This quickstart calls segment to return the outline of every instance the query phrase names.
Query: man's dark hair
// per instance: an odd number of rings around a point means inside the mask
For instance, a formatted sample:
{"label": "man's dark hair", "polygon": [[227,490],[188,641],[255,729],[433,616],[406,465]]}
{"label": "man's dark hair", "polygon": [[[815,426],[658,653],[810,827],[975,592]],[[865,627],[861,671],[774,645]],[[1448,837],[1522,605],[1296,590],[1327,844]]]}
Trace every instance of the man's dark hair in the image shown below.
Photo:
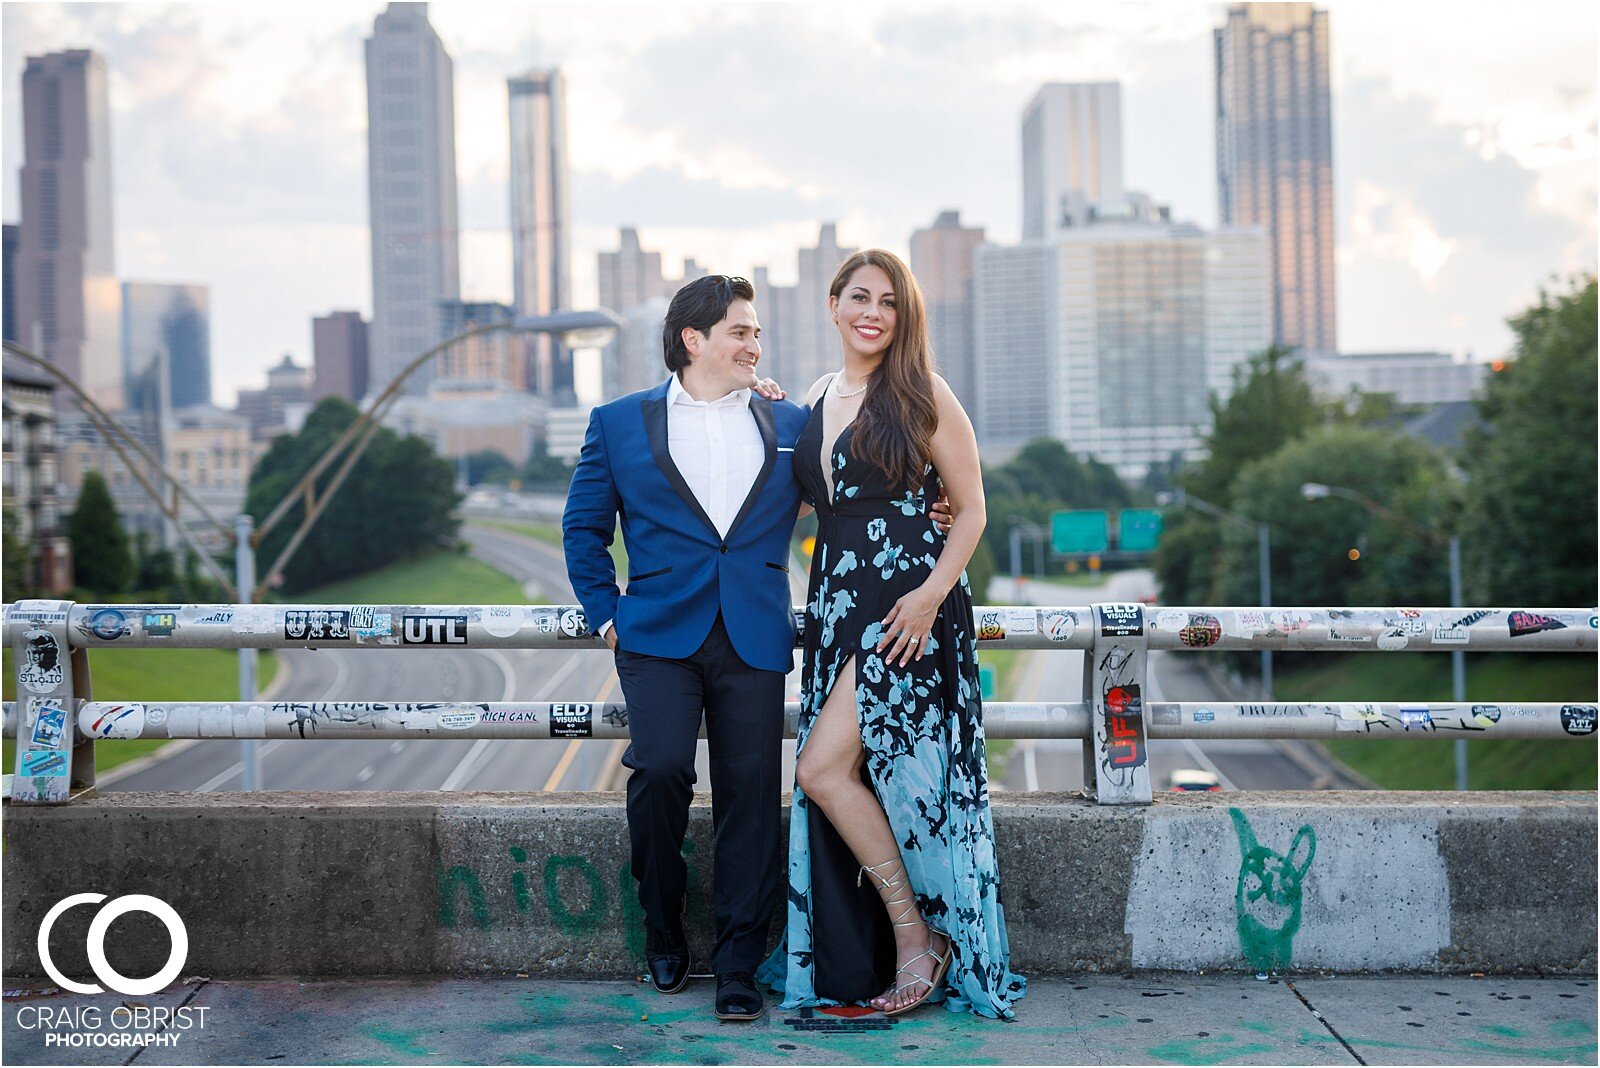
{"label": "man's dark hair", "polygon": [[729,307],[737,298],[753,302],[755,294],[752,284],[742,277],[718,274],[699,278],[681,287],[671,300],[663,329],[663,358],[669,371],[676,373],[690,364],[691,357],[682,339],[682,330],[687,326],[706,336],[726,315]]}

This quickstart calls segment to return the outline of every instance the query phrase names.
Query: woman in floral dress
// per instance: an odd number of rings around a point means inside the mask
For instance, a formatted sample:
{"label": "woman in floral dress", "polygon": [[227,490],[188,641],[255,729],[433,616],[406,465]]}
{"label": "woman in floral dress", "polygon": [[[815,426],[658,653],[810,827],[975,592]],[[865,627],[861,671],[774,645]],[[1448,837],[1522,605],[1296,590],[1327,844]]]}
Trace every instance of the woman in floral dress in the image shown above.
{"label": "woman in floral dress", "polygon": [[[971,423],[945,381],[932,371],[923,299],[905,263],[883,250],[865,250],[844,261],[830,288],[829,311],[842,339],[843,368],[812,386],[810,420],[797,442],[795,469],[820,523],[810,572],[796,781],[791,816],[787,931],[762,976],[786,994],[785,1007],[867,1002],[890,1015],[942,999],[950,1009],[1009,1019],[1025,980],[1011,971],[986,781],[985,750],[971,599],[963,571],[986,525],[979,458]],[[946,538],[927,513],[943,484],[956,515]]]}

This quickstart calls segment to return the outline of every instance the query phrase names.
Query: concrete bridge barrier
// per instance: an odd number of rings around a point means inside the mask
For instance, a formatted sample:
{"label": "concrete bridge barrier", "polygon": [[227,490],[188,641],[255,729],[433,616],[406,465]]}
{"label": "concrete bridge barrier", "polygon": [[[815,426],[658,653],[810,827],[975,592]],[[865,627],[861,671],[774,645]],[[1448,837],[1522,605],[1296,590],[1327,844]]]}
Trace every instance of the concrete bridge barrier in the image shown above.
{"label": "concrete bridge barrier", "polygon": [[[1280,793],[1165,795],[1148,807],[1106,807],[1069,795],[996,796],[993,805],[1014,963],[1024,974],[1182,970],[1592,974],[1596,966],[1596,793]],[[642,963],[642,919],[628,868],[624,813],[616,795],[285,793],[248,794],[111,794],[63,807],[13,806],[4,821],[4,969],[9,978],[41,976],[36,940],[45,913],[67,893],[150,894],[172,905],[186,923],[191,950],[183,973],[221,977],[505,974],[592,977],[633,975]],[[110,963],[125,975],[151,975],[166,963],[170,945],[165,927],[137,912],[116,921],[106,944]],[[691,940],[701,954],[709,948],[710,811],[695,805],[689,834]],[[89,975],[86,937],[94,908],[73,908],[56,921],[49,942],[54,962],[69,976]]]}

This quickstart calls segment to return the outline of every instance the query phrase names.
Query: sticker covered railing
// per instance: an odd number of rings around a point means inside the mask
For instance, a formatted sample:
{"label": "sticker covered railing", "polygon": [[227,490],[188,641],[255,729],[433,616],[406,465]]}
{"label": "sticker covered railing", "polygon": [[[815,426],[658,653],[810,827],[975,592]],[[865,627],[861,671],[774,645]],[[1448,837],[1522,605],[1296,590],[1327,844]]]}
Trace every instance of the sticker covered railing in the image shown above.
{"label": "sticker covered railing", "polygon": [[[606,649],[577,606],[462,605],[102,605],[33,599],[5,606],[3,627],[15,660],[16,701],[5,703],[4,735],[17,738],[13,802],[61,803],[94,785],[94,742],[140,738],[398,738],[624,738],[629,731],[625,704],[587,702],[97,702],[92,699],[89,651],[106,647],[150,649],[413,649]],[[988,647],[1082,652],[1085,658],[1084,692],[1076,703],[986,703],[985,730],[993,738],[1082,738],[1086,790],[1106,804],[1150,803],[1152,795],[1147,745],[1149,739],[1388,737],[1425,739],[1477,737],[1595,739],[1597,706],[1580,702],[1427,703],[1402,701],[1297,703],[1157,702],[1146,700],[1148,651],[1292,650],[1310,652],[1491,651],[1597,652],[1597,615],[1592,608],[1150,608],[1131,602],[1077,607],[976,607],[977,641]],[[787,707],[787,734],[794,736],[798,707]],[[797,646],[806,617],[795,608]]]}

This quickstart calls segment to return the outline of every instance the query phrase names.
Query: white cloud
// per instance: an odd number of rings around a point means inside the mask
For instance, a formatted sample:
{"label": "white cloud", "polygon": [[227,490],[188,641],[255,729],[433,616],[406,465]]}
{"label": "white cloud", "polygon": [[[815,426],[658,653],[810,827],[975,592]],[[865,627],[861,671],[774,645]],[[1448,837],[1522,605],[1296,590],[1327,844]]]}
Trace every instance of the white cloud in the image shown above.
{"label": "white cloud", "polygon": [[[455,61],[464,294],[509,299],[506,76],[559,63],[568,78],[575,280],[579,299],[593,299],[594,252],[615,247],[617,226],[631,225],[672,264],[689,255],[714,268],[745,272],[766,263],[778,282],[792,281],[796,248],[814,243],[819,220],[839,221],[841,241],[905,249],[911,230],[949,207],[1002,242],[1019,234],[1018,117],[1040,80],[1121,80],[1127,181],[1203,225],[1215,221],[1210,38],[1221,4],[763,4],[683,4],[433,3],[429,15]],[[21,58],[68,47],[100,48],[112,63],[119,272],[125,276],[210,282],[220,400],[288,351],[309,355],[309,319],[332,308],[369,306],[363,41],[382,2],[268,6],[227,4],[7,4],[0,13],[5,215],[16,218]],[[1341,337],[1347,348],[1448,346],[1495,352],[1509,339],[1502,322],[1549,272],[1592,264],[1595,253],[1595,14],[1585,3],[1541,3],[1502,18],[1463,18],[1458,5],[1341,0],[1332,5]]]}

